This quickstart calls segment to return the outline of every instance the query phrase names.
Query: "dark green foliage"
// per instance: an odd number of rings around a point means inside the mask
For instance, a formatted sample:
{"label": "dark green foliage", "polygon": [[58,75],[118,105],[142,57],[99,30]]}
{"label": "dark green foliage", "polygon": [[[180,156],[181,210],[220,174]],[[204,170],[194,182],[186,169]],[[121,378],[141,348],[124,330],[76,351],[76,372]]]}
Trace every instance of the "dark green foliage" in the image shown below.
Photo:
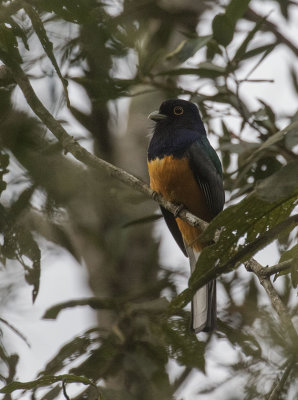
{"label": "dark green foliage", "polygon": [[17,39],[15,33],[15,29],[6,25],[2,23],[0,23],[0,45],[1,51],[2,51],[6,53],[13,59],[19,62],[21,62],[22,61],[19,54],[18,50],[18,46]]}
{"label": "dark green foliage", "polygon": [[[298,194],[297,171],[297,163],[292,163],[281,169],[275,174],[266,179],[261,181],[256,187],[256,191],[252,193],[239,203],[226,209],[217,217],[212,222],[204,233],[203,238],[208,244],[213,238],[216,230],[221,228],[220,235],[216,244],[214,244],[203,250],[198,262],[197,270],[199,275],[193,274],[191,280],[195,280],[208,271],[212,270],[213,265],[226,272],[233,268],[237,267],[238,263],[245,261],[258,251],[276,238],[276,233],[272,235],[270,233],[280,226],[280,231],[287,228],[290,224],[291,219],[289,218],[287,223],[283,223],[297,204]],[[292,223],[297,225],[297,221]]]}
{"label": "dark green foliage", "polygon": [[5,387],[5,388],[0,390],[0,393],[10,393],[16,390],[24,389],[28,390],[29,389],[34,389],[41,386],[48,386],[59,381],[70,383],[82,383],[86,385],[92,385],[91,381],[84,377],[67,374],[64,375],[56,376],[44,376],[34,381],[24,383],[15,381]]}
{"label": "dark green foliage", "polygon": [[[32,234],[23,224],[22,218],[26,210],[29,206],[30,199],[35,188],[31,187],[22,192],[18,199],[13,203],[8,212],[5,208],[1,206],[1,218],[0,225],[3,236],[3,244],[0,248],[2,260],[9,259],[14,259],[20,262],[24,269],[26,282],[33,286],[32,297],[34,302],[37,296],[39,290],[40,270],[40,261],[41,255],[40,250]],[[29,259],[30,263],[25,259]]]}
{"label": "dark green foliage", "polygon": [[7,185],[3,177],[8,171],[7,166],[8,168],[9,162],[9,156],[7,153],[1,152],[0,153],[0,195],[1,197],[1,192],[5,190]]}
{"label": "dark green foliage", "polygon": [[235,27],[237,20],[240,19],[246,10],[250,1],[251,0],[243,0],[240,2],[237,0],[231,0],[228,6],[227,6],[224,14],[218,14],[214,19],[212,25],[213,31],[213,35],[215,39],[219,43],[223,45],[223,46],[227,46],[232,40],[234,35]]}
{"label": "dark green foliage", "polygon": [[294,246],[289,250],[283,253],[279,261],[280,262],[291,260],[291,265],[289,265],[289,269],[285,271],[282,271],[275,275],[274,279],[275,279],[280,276],[290,273],[291,275],[291,279],[293,288],[297,288],[298,282],[298,244]]}
{"label": "dark green foliage", "polygon": [[207,35],[207,36],[198,37],[189,39],[182,41],[176,49],[171,52],[167,54],[166,58],[169,59],[175,58],[180,63],[182,63],[197,53],[198,50],[207,45],[210,41],[212,37],[211,35]]}

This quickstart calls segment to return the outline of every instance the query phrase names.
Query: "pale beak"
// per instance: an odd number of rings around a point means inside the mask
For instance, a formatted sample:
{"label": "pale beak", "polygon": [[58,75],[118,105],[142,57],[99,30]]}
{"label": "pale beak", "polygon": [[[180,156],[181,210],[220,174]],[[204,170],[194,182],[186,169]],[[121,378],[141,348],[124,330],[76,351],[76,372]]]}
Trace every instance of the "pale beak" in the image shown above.
{"label": "pale beak", "polygon": [[156,122],[168,118],[168,116],[164,114],[159,113],[159,111],[154,111],[148,115],[148,119],[150,119]]}

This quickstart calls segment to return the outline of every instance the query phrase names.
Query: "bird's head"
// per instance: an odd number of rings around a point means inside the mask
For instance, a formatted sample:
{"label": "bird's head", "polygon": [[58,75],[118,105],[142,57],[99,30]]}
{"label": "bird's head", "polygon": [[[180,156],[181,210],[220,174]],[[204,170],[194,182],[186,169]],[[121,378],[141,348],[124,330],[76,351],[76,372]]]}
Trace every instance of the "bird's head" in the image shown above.
{"label": "bird's head", "polygon": [[198,107],[193,103],[185,100],[177,99],[171,99],[163,102],[160,107],[159,111],[155,111],[149,114],[148,118],[156,122],[158,127],[173,127],[190,129],[199,130],[201,133],[206,134],[199,112]]}

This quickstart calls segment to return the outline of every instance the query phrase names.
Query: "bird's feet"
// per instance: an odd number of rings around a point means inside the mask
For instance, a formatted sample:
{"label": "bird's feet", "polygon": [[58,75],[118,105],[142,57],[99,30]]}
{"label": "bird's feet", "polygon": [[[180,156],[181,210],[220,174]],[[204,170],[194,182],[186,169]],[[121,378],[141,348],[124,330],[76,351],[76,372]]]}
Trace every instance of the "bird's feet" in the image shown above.
{"label": "bird's feet", "polygon": [[184,207],[184,206],[185,205],[181,204],[179,205],[178,205],[174,211],[174,212],[173,214],[175,218],[177,218],[179,214]]}
{"label": "bird's feet", "polygon": [[151,193],[153,200],[157,201],[159,197],[159,193],[155,191],[152,191],[152,195]]}

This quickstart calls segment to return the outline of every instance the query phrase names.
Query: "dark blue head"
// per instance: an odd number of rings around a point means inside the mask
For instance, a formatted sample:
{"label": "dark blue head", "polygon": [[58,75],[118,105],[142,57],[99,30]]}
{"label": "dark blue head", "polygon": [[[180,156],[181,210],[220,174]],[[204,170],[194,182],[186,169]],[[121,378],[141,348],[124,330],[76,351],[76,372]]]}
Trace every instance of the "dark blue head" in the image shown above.
{"label": "dark blue head", "polygon": [[165,101],[162,103],[158,112],[153,112],[147,117],[158,123],[157,124],[156,127],[162,126],[178,128],[180,127],[188,129],[192,129],[197,130],[202,134],[206,135],[206,134],[199,112],[198,107],[193,103],[185,100],[177,99],[171,99]]}
{"label": "dark blue head", "polygon": [[179,99],[171,99],[163,102],[160,107],[159,111],[152,112],[148,117],[149,118],[156,122],[153,134],[148,151],[148,159],[160,158],[165,155],[170,155],[172,154],[177,157],[181,157],[188,147],[196,140],[203,136],[206,136],[206,132],[197,107],[194,103]]}

